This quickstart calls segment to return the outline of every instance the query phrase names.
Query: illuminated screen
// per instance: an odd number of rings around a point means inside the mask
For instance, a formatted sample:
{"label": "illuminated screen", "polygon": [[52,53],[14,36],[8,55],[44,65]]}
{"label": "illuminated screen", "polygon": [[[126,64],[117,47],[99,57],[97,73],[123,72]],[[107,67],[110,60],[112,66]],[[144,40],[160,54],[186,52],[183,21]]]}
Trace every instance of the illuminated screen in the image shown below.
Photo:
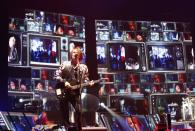
{"label": "illuminated screen", "polygon": [[141,60],[140,62],[141,57],[140,52],[140,44],[136,43],[108,43],[108,54],[109,68],[112,70],[116,71],[120,71],[127,70],[125,71],[131,70],[136,71],[140,70],[141,64]]}
{"label": "illuminated screen", "polygon": [[105,65],[106,65],[106,48],[104,43],[100,44],[98,44],[96,45],[97,59],[98,66],[101,67]]}
{"label": "illuminated screen", "polygon": [[148,66],[149,70],[184,70],[185,68],[184,64],[183,49],[181,44],[165,44],[163,45],[148,45],[147,47],[148,53]]}
{"label": "illuminated screen", "polygon": [[36,35],[31,35],[29,36],[29,40],[30,52],[29,50],[30,64],[33,65],[39,65],[54,66],[58,66],[60,65],[59,50],[60,39],[57,37],[46,36]]}
{"label": "illuminated screen", "polygon": [[83,59],[82,59],[81,63],[85,63],[86,61],[86,53],[85,42],[83,41],[74,39],[73,41],[73,39],[69,41],[69,48],[70,52],[74,47],[80,47],[82,51],[83,55]]}
{"label": "illuminated screen", "polygon": [[19,33],[9,32],[8,35],[8,64],[11,65],[20,65],[21,63],[21,57],[22,53],[21,52],[22,42],[20,36],[21,38],[21,34]]}
{"label": "illuminated screen", "polygon": [[187,69],[190,69],[188,70],[193,69],[194,69],[194,54],[193,45],[189,44],[186,44],[185,47],[186,59]]}

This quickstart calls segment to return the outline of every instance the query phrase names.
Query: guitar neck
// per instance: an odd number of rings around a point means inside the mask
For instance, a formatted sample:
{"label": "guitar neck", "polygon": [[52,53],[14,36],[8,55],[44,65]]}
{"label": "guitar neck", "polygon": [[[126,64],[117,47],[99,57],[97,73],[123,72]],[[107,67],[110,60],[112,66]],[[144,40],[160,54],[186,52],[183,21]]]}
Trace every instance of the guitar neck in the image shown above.
{"label": "guitar neck", "polygon": [[[71,89],[76,89],[86,87],[84,86],[89,86],[90,84],[90,82],[86,82],[88,83],[82,83],[78,85],[71,86]],[[95,80],[93,81],[94,85],[95,83],[99,83],[101,81],[99,80]]]}

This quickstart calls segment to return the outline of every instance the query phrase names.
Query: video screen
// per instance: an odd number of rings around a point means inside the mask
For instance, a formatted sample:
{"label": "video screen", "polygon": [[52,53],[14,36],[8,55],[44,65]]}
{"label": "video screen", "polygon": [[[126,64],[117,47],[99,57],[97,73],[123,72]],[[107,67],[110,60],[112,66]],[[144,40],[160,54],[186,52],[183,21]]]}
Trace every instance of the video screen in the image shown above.
{"label": "video screen", "polygon": [[120,28],[121,30],[130,31],[135,31],[136,29],[136,22],[134,21],[121,21],[120,24]]}
{"label": "video screen", "polygon": [[109,65],[110,69],[116,71],[125,70],[125,48],[123,44],[115,43],[113,44],[108,44],[108,49],[109,55],[108,60],[109,58]]}
{"label": "video screen", "polygon": [[50,34],[51,34],[55,31],[54,30],[55,25],[54,24],[44,23],[43,26],[43,32]]}
{"label": "video screen", "polygon": [[150,32],[150,41],[160,41],[161,39],[161,37],[159,32]]}
{"label": "video screen", "polygon": [[136,41],[136,37],[135,32],[125,32],[125,40],[128,41]]}
{"label": "video screen", "polygon": [[136,71],[140,70],[141,65],[140,58],[141,60],[140,48],[140,44],[138,43],[108,43],[108,50],[109,54],[108,56],[109,62],[109,66],[111,70],[119,71],[130,70]]}
{"label": "video screen", "polygon": [[16,78],[9,77],[8,80],[8,91],[18,91],[19,89],[19,80]]}
{"label": "video screen", "polygon": [[137,94],[137,97],[126,95],[122,95],[118,94],[120,95],[111,95],[109,96],[110,104],[110,108],[115,109],[115,111],[122,113],[129,114],[141,114],[139,115],[147,114],[148,112],[147,106],[145,109],[144,106],[146,106],[145,100],[141,98],[139,100],[139,96]]}
{"label": "video screen", "polygon": [[108,128],[109,130],[114,131],[122,131],[126,130],[131,131],[137,130],[135,131],[149,131],[151,130],[148,125],[150,124],[147,122],[147,118],[143,115],[136,115],[126,116],[128,115],[119,116],[116,114],[102,114],[101,117],[101,119],[104,124],[104,126]]}
{"label": "video screen", "polygon": [[186,88],[186,93],[195,93],[195,83],[187,83]]}
{"label": "video screen", "polygon": [[32,91],[32,87],[31,78],[21,78],[20,81],[19,91],[25,92]]}
{"label": "video screen", "polygon": [[65,26],[60,24],[56,24],[54,27],[54,34],[56,35],[60,35],[61,36],[65,34],[66,32],[65,33],[66,27]]}
{"label": "video screen", "polygon": [[178,74],[166,74],[166,81],[169,82],[178,82]]}
{"label": "video screen", "polygon": [[162,28],[164,31],[167,30],[176,30],[175,25],[175,23],[173,22],[162,22]]}
{"label": "video screen", "polygon": [[125,69],[128,70],[139,70],[141,66],[140,63],[141,65],[140,61],[141,61],[140,59],[141,57],[139,44],[135,45],[128,44],[127,46],[126,44],[125,51]]}
{"label": "video screen", "polygon": [[110,23],[111,25],[111,21],[96,21],[96,30],[109,30],[111,26]]}
{"label": "video screen", "polygon": [[159,74],[153,74],[152,77],[154,83],[160,83],[165,82],[165,75],[163,74],[157,73]]}
{"label": "video screen", "polygon": [[63,61],[68,61],[69,59],[68,51],[61,51],[61,63],[65,62]]}
{"label": "video screen", "polygon": [[40,69],[32,69],[31,72],[31,77],[36,79],[40,79],[41,75],[40,74]]}
{"label": "video screen", "polygon": [[25,9],[25,20],[29,21],[30,20],[34,20],[35,18],[35,12],[36,11],[32,10],[27,9],[26,11]]}
{"label": "video screen", "polygon": [[96,40],[110,40],[110,32],[108,31],[96,31]]}
{"label": "video screen", "polygon": [[185,32],[183,33],[184,41],[192,41],[192,33],[190,32]]}
{"label": "video screen", "polygon": [[186,73],[179,73],[178,76],[178,82],[180,83],[184,83],[188,80],[187,79]]}
{"label": "video screen", "polygon": [[45,80],[33,80],[34,88],[34,90],[39,91],[46,91],[45,82]]}
{"label": "video screen", "polygon": [[184,93],[185,91],[184,85],[181,83],[169,83],[167,84],[167,88],[166,88],[168,93]]}
{"label": "video screen", "polygon": [[151,83],[155,82],[154,81],[152,74],[144,74],[140,75],[140,80],[142,84],[143,82],[146,83],[144,82],[148,83],[146,82]]}
{"label": "video screen", "polygon": [[44,22],[45,16],[45,12],[43,11],[35,11],[35,21],[40,22]]}
{"label": "video screen", "polygon": [[105,66],[106,64],[106,47],[105,43],[97,43],[96,47],[97,57],[97,62],[99,67]]}
{"label": "video screen", "polygon": [[9,25],[8,29],[14,31],[25,31],[25,28],[24,19],[13,18],[9,18]]}
{"label": "video screen", "polygon": [[70,16],[64,14],[60,14],[60,23],[64,25],[68,26],[70,22],[69,16],[70,18]]}
{"label": "video screen", "polygon": [[41,80],[53,80],[54,74],[56,70],[54,69],[41,69],[40,72],[41,78],[40,76]]}
{"label": "video screen", "polygon": [[38,65],[55,66],[59,66],[60,64],[59,51],[60,39],[57,37],[46,36],[36,35],[29,35],[29,39],[30,55],[29,53],[30,60],[30,64],[33,65]]}
{"label": "video screen", "polygon": [[181,40],[181,36],[179,32],[163,32],[163,41],[177,41]]}
{"label": "video screen", "polygon": [[142,83],[141,86],[141,93],[145,94],[146,93],[150,94],[151,92],[152,94],[152,85],[148,83]]}
{"label": "video screen", "polygon": [[125,83],[138,84],[140,81],[140,76],[137,74],[130,73],[126,75],[125,79]]}
{"label": "video screen", "polygon": [[111,39],[114,40],[123,40],[123,34],[124,36],[123,31],[119,31],[115,30],[116,31],[112,31],[111,35]]}
{"label": "video screen", "polygon": [[187,95],[183,93],[179,94],[170,94],[172,95],[168,94],[167,95],[161,94],[162,95],[157,94],[153,94],[151,97],[152,105],[152,112],[150,113],[154,114],[161,113],[161,112],[170,113],[171,117],[171,121],[173,122],[178,121],[182,119],[182,114],[181,110],[182,104],[182,100],[187,97]]}
{"label": "video screen", "polygon": [[55,93],[55,88],[57,84],[57,81],[53,80],[50,80],[48,84],[48,92],[51,93]]}
{"label": "video screen", "polygon": [[155,83],[157,84],[153,84],[151,88],[153,94],[154,93],[164,93],[165,89],[165,85],[163,84]]}
{"label": "video screen", "polygon": [[9,32],[8,35],[8,65],[20,65],[22,64],[21,60],[22,54],[22,45],[21,34],[19,33]]}
{"label": "video screen", "polygon": [[100,78],[105,78],[105,83],[107,82],[110,83],[108,82],[113,82],[114,81],[113,74],[100,74]]}
{"label": "video screen", "polygon": [[137,30],[140,31],[147,31],[148,30],[150,26],[150,22],[148,21],[138,21],[137,24]]}
{"label": "video screen", "polygon": [[83,40],[75,39],[71,39],[69,42],[69,49],[71,52],[73,48],[76,47],[80,47],[82,51],[83,55],[83,60],[82,58],[81,63],[85,63],[86,61],[86,51],[85,42]]}
{"label": "video screen", "polygon": [[146,32],[143,32],[139,31],[141,32],[136,32],[136,41],[138,42],[142,42],[146,40],[147,39],[146,36]]}
{"label": "video screen", "polygon": [[40,25],[40,23],[36,21],[27,21],[27,31],[32,32],[41,32],[42,30],[42,25]]}
{"label": "video screen", "polygon": [[162,27],[161,22],[156,21],[152,21],[150,25],[150,31],[158,31],[156,32],[161,31],[162,31]]}
{"label": "video screen", "polygon": [[79,28],[73,27],[65,27],[65,34],[71,36],[77,36],[78,38],[79,34],[79,33],[77,29]]}
{"label": "video screen", "polygon": [[43,31],[43,32],[53,34],[51,33],[55,32],[54,28],[55,26],[58,22],[58,15],[55,13],[49,13],[45,12],[44,16]]}
{"label": "video screen", "polygon": [[51,13],[45,12],[44,22],[50,24],[55,24],[59,23],[59,21],[58,14],[56,13]]}
{"label": "video screen", "polygon": [[21,78],[9,77],[8,80],[8,91],[12,91],[27,92],[32,91],[32,87],[31,80],[30,78]]}
{"label": "video screen", "polygon": [[149,45],[147,46],[148,56],[148,69],[151,70],[169,70],[184,70],[185,68],[184,62],[183,49],[181,44],[166,44],[162,45]]}

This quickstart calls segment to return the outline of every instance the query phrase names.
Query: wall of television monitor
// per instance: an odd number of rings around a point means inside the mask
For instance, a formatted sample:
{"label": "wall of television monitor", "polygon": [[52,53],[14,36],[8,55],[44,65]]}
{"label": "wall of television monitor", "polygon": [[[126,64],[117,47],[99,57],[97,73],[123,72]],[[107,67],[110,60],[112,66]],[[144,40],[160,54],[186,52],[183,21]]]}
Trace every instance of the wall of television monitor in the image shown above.
{"label": "wall of television monitor", "polygon": [[[108,78],[102,85],[99,93],[102,99],[101,99],[107,106],[124,114],[143,114],[145,109],[147,113],[156,114],[162,112],[171,113],[171,122],[176,122],[182,119],[183,121],[190,120],[194,120],[194,118],[186,119],[180,114],[186,114],[185,111],[181,111],[182,107],[184,107],[183,103],[185,103],[183,99],[189,97],[194,96],[195,90],[195,72],[194,53],[190,23],[182,22],[160,21],[131,21],[109,20],[95,20],[96,34],[96,45],[98,69],[99,77]],[[134,109],[140,109],[140,105],[144,106],[143,100],[138,99],[138,95],[142,99],[144,94],[148,98],[149,107],[147,108],[142,108],[142,112]],[[108,96],[107,100],[105,96]]]}
{"label": "wall of television monitor", "polygon": [[175,88],[177,84],[181,86],[182,92],[186,92],[186,90],[194,91],[195,89],[193,79],[195,66],[194,63],[194,51],[192,43],[192,37],[190,23],[184,22],[158,21],[131,21],[109,20],[95,20],[96,34],[96,48],[97,54],[98,72],[100,75],[100,77],[105,77],[110,78],[105,82],[103,94],[132,93],[130,92],[153,93],[157,92],[162,93],[176,93]]}
{"label": "wall of television monitor", "polygon": [[[23,18],[9,18],[8,43],[8,65],[9,69],[8,80],[8,85],[9,95],[16,97],[15,92],[20,91],[21,93],[18,99],[14,99],[16,101],[26,96],[24,92],[33,92],[40,89],[40,90],[48,92],[53,91],[56,83],[53,79],[54,73],[56,69],[61,65],[63,61],[70,61],[70,51],[73,47],[77,46],[81,47],[84,54],[84,57],[81,63],[85,63],[85,18],[81,16],[76,16],[65,14],[47,12],[36,10],[30,10],[26,9]],[[21,94],[24,93],[24,95]]]}
{"label": "wall of television monitor", "polygon": [[184,71],[194,69],[194,52],[192,44],[192,35],[190,31],[190,23],[182,22],[153,21],[130,21],[108,20],[95,20],[96,28],[97,60],[99,68],[106,68],[110,71],[132,71],[136,72],[145,71]]}

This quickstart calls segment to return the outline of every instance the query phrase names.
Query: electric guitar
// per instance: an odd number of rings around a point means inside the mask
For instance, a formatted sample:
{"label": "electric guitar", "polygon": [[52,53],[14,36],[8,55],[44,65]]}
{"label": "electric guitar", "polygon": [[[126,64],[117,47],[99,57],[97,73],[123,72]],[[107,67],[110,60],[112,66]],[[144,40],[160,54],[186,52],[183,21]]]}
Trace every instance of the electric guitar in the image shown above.
{"label": "electric guitar", "polygon": [[[108,79],[106,78],[101,78],[101,79],[90,81],[88,82],[75,85],[67,86],[67,88],[64,84],[64,82],[61,82],[57,84],[55,92],[58,98],[63,98],[66,93],[75,94],[79,92],[81,92],[79,91],[84,87],[91,85],[91,83],[95,84],[101,82],[103,80]],[[79,90],[77,90],[78,88]]]}

